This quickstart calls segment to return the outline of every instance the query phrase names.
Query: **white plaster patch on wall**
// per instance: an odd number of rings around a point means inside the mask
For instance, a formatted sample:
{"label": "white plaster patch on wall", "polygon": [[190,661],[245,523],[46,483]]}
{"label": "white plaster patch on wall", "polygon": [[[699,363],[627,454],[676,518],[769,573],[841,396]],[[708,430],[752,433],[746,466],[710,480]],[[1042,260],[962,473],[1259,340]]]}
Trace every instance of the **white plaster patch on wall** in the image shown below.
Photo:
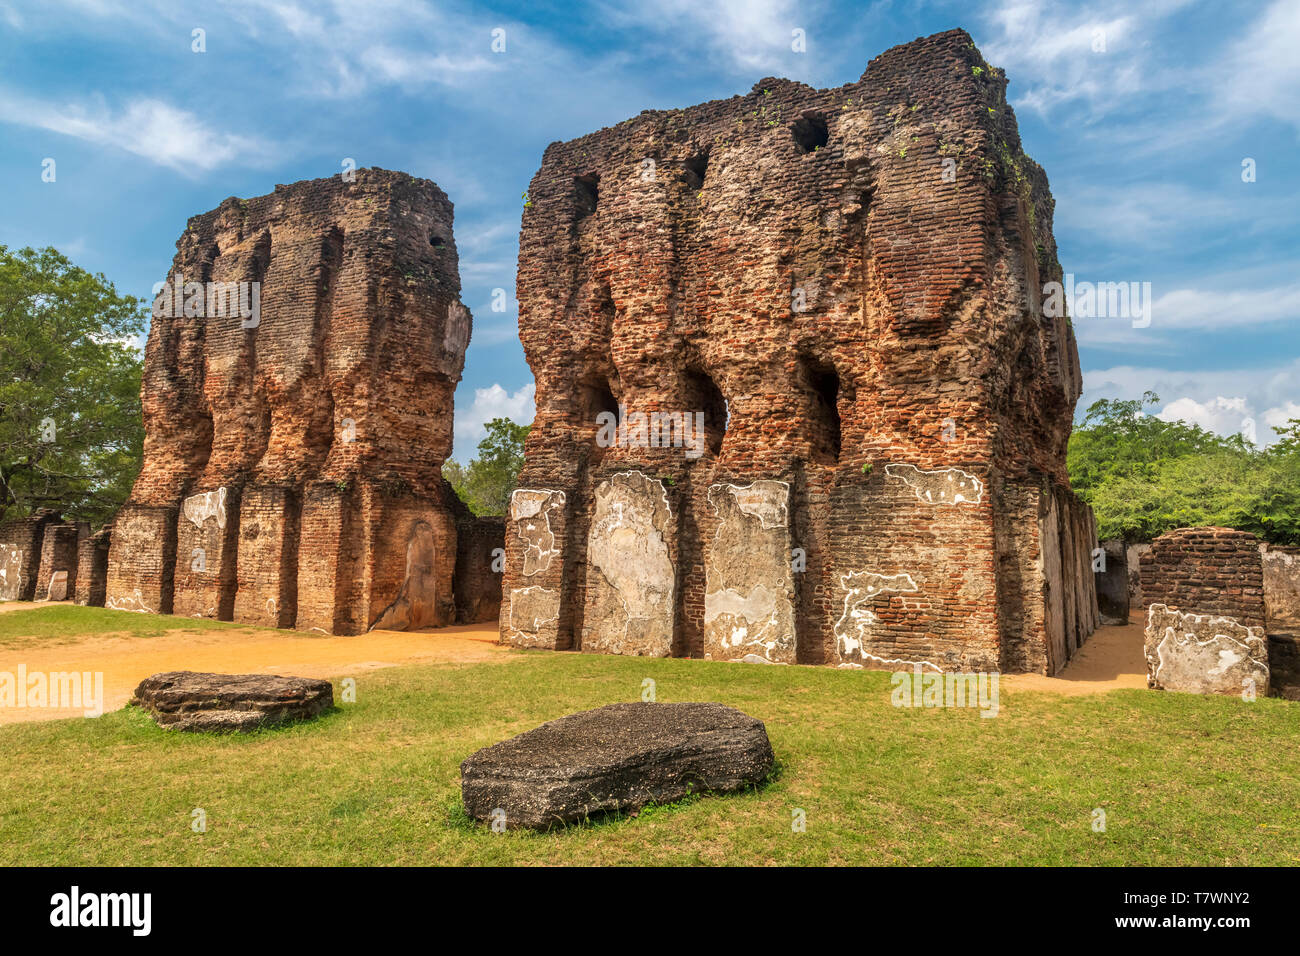
{"label": "white plaster patch on wall", "polygon": [[795,656],[795,633],[792,604],[793,584],[788,555],[788,482],[762,479],[746,485],[716,484],[710,487],[706,498],[719,521],[712,540],[706,575],[705,614],[705,654],[706,658],[768,663],[791,663]]}
{"label": "white plaster patch on wall", "polygon": [[[1162,604],[1153,604],[1148,609],[1148,627],[1161,635],[1155,647],[1155,666],[1151,673],[1158,679],[1173,656],[1189,648],[1212,650],[1214,664],[1205,669],[1206,676],[1219,677],[1244,662],[1268,672],[1267,649],[1262,628],[1243,625],[1234,618],[1224,615],[1202,615],[1177,611]],[[1198,627],[1210,635],[1202,638],[1195,633]]]}
{"label": "white plaster patch on wall", "polygon": [[513,589],[510,598],[510,627],[518,633],[530,636],[536,636],[543,625],[559,619],[560,596],[558,591],[540,586],[534,585],[529,587]]}
{"label": "white plaster patch on wall", "polygon": [[588,562],[598,571],[623,609],[622,635],[606,633],[596,634],[590,645],[613,653],[647,653],[666,656],[671,647],[675,586],[675,572],[662,529],[672,518],[664,483],[635,470],[612,475],[597,487],[588,547]]}
{"label": "white plaster patch on wall", "polygon": [[758,585],[746,594],[732,588],[705,593],[705,626],[713,625],[720,616],[729,616],[732,622],[718,642],[724,650],[751,648],[759,649],[761,653],[746,653],[741,660],[777,663],[772,657],[773,653],[791,642],[792,636],[782,624],[778,601],[785,602],[785,596],[762,585]]}
{"label": "white plaster patch on wall", "polygon": [[758,518],[764,530],[788,527],[788,483],[775,480],[759,480],[741,487],[733,484],[710,486],[710,502],[716,516],[718,509],[712,498],[713,489],[725,487],[735,500],[738,508],[743,514]]}
{"label": "white plaster patch on wall", "polygon": [[942,504],[956,506],[963,504],[976,504],[981,501],[984,488],[983,482],[973,474],[954,467],[926,471],[909,464],[891,463],[886,465],[886,474],[890,477],[897,478],[914,491],[917,499],[928,504]]}
{"label": "white plaster patch on wall", "polygon": [[510,517],[515,523],[515,534],[525,545],[522,574],[531,576],[547,570],[553,557],[560,553],[550,523],[549,511],[564,506],[567,496],[561,491],[541,489],[517,489],[511,494]]}
{"label": "white plaster patch on wall", "polygon": [[156,613],[145,605],[141,590],[137,588],[132,595],[126,595],[115,598],[106,599],[105,607],[111,609],[142,613]]}
{"label": "white plaster patch on wall", "polygon": [[9,575],[11,568],[14,574],[13,582],[16,586],[20,574],[24,553],[20,548],[6,547],[0,554],[0,590],[11,584]]}
{"label": "white plaster patch on wall", "polygon": [[845,591],[843,614],[833,627],[842,666],[852,666],[855,662],[848,659],[853,655],[883,664],[903,664],[933,668],[936,672],[942,672],[942,668],[931,661],[879,657],[864,650],[870,635],[870,628],[878,619],[868,604],[883,593],[914,593],[920,590],[910,573],[887,575],[865,571],[851,571],[841,576],[841,585]]}
{"label": "white plaster patch on wall", "polygon": [[226,525],[226,509],[227,489],[222,487],[215,490],[191,496],[184,500],[182,510],[183,516],[200,529],[207,519],[215,518],[219,528],[224,529]]}

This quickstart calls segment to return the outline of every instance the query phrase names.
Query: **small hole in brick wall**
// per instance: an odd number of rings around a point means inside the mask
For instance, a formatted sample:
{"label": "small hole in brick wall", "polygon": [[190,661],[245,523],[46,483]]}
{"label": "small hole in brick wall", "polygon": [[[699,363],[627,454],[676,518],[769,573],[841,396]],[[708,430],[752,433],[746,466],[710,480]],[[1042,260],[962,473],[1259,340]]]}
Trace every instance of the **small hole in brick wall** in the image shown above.
{"label": "small hole in brick wall", "polygon": [[583,176],[575,177],[575,184],[577,197],[578,219],[585,218],[595,212],[598,204],[599,186],[599,175],[593,172]]}
{"label": "small hole in brick wall", "polygon": [[829,136],[826,119],[818,113],[804,113],[791,125],[791,132],[799,152],[805,154],[814,152],[827,145]]}
{"label": "small hole in brick wall", "polygon": [[709,152],[705,151],[684,161],[686,183],[689,189],[696,191],[702,188],[706,174],[709,160]]}
{"label": "small hole in brick wall", "polygon": [[445,241],[443,237],[436,234],[431,234],[429,241],[431,246],[434,248],[443,248],[445,245]]}
{"label": "small hole in brick wall", "polygon": [[841,391],[839,375],[831,365],[814,360],[805,360],[808,381],[815,398],[815,417],[812,423],[814,447],[819,447],[825,460],[832,463],[838,461],[841,449],[841,422],[838,405]]}
{"label": "small hole in brick wall", "polygon": [[705,444],[709,455],[716,456],[721,450],[729,421],[729,405],[724,395],[707,372],[699,369],[687,370],[684,385],[688,412],[702,412],[704,416]]}

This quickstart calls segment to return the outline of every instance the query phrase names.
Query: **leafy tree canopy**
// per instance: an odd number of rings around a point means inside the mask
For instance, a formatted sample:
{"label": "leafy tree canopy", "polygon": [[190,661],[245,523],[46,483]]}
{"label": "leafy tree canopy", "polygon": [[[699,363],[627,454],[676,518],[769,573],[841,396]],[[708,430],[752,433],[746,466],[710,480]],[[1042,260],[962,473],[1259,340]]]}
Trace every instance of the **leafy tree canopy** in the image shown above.
{"label": "leafy tree canopy", "polygon": [[477,456],[466,467],[450,458],[443,464],[443,473],[463,502],[477,515],[504,515],[524,462],[524,443],[531,426],[517,424],[506,418],[496,418],[486,424],[487,435],[477,446]]}
{"label": "leafy tree canopy", "polygon": [[1099,537],[1146,541],[1168,530],[1185,526],[1218,525],[1249,531],[1276,543],[1300,543],[1300,419],[1275,430],[1280,440],[1261,451],[1240,435],[1222,437],[1184,421],[1167,422],[1144,413],[1143,408],[1160,400],[1149,391],[1139,401],[1100,400],[1089,407],[1082,423],[1073,432],[1067,454],[1072,485],[1096,512]]}
{"label": "leafy tree canopy", "polygon": [[145,328],[147,311],[140,299],[119,295],[103,275],[93,275],[74,265],[54,248],[10,250],[0,244],[0,521],[23,516],[42,506],[58,508],[66,518],[86,520],[98,526],[111,517],[126,498],[141,463],[143,432],[139,397],[143,358],[133,341]]}

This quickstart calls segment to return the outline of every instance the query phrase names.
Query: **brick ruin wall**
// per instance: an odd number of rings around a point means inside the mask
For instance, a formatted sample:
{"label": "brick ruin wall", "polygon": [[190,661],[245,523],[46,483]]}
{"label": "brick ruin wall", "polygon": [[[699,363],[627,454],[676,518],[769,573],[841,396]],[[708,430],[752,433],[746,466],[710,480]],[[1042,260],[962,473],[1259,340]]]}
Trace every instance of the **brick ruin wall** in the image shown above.
{"label": "brick ruin wall", "polygon": [[1260,544],[1260,550],[1263,567],[1263,580],[1266,622],[1270,630],[1293,632],[1300,636],[1300,547],[1271,544]]}
{"label": "brick ruin wall", "polygon": [[31,515],[0,524],[0,600],[21,600],[30,601],[46,597],[40,589],[41,580],[48,587],[48,574],[42,574],[41,564],[46,529],[61,523],[58,513],[51,509],[40,509]]}
{"label": "brick ruin wall", "polygon": [[1266,641],[1270,694],[1300,701],[1300,616],[1295,596],[1300,593],[1300,549],[1262,543],[1250,532],[1215,527],[1179,528],[1157,537],[1139,559],[1142,601],[1148,614],[1152,605],[1162,604],[1186,614],[1210,615],[1229,618],[1242,628],[1261,628]]}
{"label": "brick ruin wall", "polygon": [[108,562],[112,530],[110,525],[95,533],[83,537],[78,544],[76,581],[73,600],[79,605],[103,607],[105,603],[107,582]]}
{"label": "brick ruin wall", "polygon": [[[1092,512],[1069,489],[1064,455],[1082,379],[1069,318],[1044,318],[1042,285],[1062,278],[1051,227],[1053,204],[1043,171],[1023,153],[1001,73],[988,66],[962,30],[896,47],[871,62],[860,81],[828,91],[777,78],[761,80],[747,95],[672,111],[648,111],[617,126],[547,148],[523,212],[518,281],[521,341],[536,380],[537,412],[507,524],[501,639],[516,646],[839,665],[1056,672],[1096,626],[1098,615],[1090,557],[1096,538]],[[638,441],[638,415],[701,413],[703,439],[691,453]],[[596,440],[612,414],[628,440]]]}
{"label": "brick ruin wall", "polygon": [[458,545],[455,573],[456,624],[496,622],[499,618],[501,599],[501,573],[505,518],[498,516],[477,517],[467,514],[458,520],[457,541]]}
{"label": "brick ruin wall", "polygon": [[78,525],[70,523],[58,523],[45,526],[41,547],[40,568],[35,595],[37,600],[70,600],[74,596],[78,566],[78,547],[80,535]]}
{"label": "brick ruin wall", "polygon": [[45,508],[27,516],[0,524],[0,600],[42,601],[47,600],[72,600],[79,590],[84,589],[88,595],[93,594],[97,581],[101,594],[98,604],[102,605],[103,563],[96,567],[83,565],[81,555],[89,540],[107,541],[110,528],[92,536],[87,522],[64,522],[56,510]]}
{"label": "brick ruin wall", "polygon": [[1208,614],[1230,617],[1244,627],[1265,625],[1263,574],[1258,538],[1249,532],[1217,527],[1179,528],[1157,537],[1140,560],[1141,588],[1145,605],[1162,604],[1185,613]]}
{"label": "brick ruin wall", "polygon": [[247,201],[233,198],[190,221],[155,309],[146,349],[142,398],[146,431],[143,468],[113,526],[106,585],[107,607],[216,618],[353,635],[377,626],[400,628],[451,623],[455,613],[452,579],[457,551],[454,494],[441,476],[441,464],[450,452],[453,393],[461,374],[472,318],[461,302],[451,203],[435,184],[399,172],[357,170],[354,183],[335,178],[296,183]]}

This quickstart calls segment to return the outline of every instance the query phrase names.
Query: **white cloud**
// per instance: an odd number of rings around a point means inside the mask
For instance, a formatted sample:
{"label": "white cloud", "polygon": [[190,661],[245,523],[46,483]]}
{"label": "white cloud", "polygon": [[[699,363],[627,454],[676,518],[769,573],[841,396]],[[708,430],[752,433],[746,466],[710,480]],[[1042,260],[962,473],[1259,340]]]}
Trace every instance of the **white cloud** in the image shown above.
{"label": "white cloud", "polygon": [[530,424],[535,414],[535,384],[527,383],[512,394],[499,384],[494,384],[489,387],[475,389],[473,401],[467,409],[460,403],[454,417],[455,446],[453,456],[464,465],[475,456],[478,443],[486,436],[485,423],[500,417],[508,418],[517,424]]}
{"label": "white cloud", "polygon": [[44,129],[97,144],[115,147],[188,175],[209,170],[228,163],[241,161],[248,165],[265,165],[270,159],[270,147],[257,139],[214,127],[193,113],[152,98],[141,98],[130,101],[123,110],[113,111],[100,96],[89,105],[75,104],[60,105],[24,100],[0,92],[0,121]]}
{"label": "white cloud", "polygon": [[[1159,282],[1135,273],[1109,272],[1105,274],[1075,274],[1075,282],[1132,282],[1152,281],[1152,300],[1149,306],[1150,325],[1135,329],[1130,319],[1072,317],[1073,325],[1080,345],[1096,347],[1131,346],[1156,352],[1176,352],[1183,347],[1184,337],[1175,333],[1202,330],[1211,332],[1281,322],[1300,322],[1300,283],[1261,286],[1259,274],[1250,272],[1205,276],[1205,285],[1162,291]],[[1269,268],[1279,274],[1300,271],[1296,266],[1283,261]]]}
{"label": "white cloud", "polygon": [[[792,0],[720,0],[714,3],[702,3],[697,0],[660,0],[631,4],[607,5],[602,13],[613,23],[645,32],[653,31],[671,40],[677,48],[690,47],[701,41],[703,45],[726,57],[737,70],[749,73],[781,69],[789,60],[794,28],[809,29],[807,19]],[[808,38],[809,50],[815,38]]]}
{"label": "white cloud", "polygon": [[1232,45],[1223,63],[1211,72],[1222,83],[1218,87],[1218,101],[1223,113],[1270,116],[1300,129],[1300,58],[1295,54],[1300,45],[1300,5],[1293,0],[1275,0],[1249,28],[1246,35]]}
{"label": "white cloud", "polygon": [[1093,112],[1101,113],[1157,82],[1146,56],[1147,38],[1155,33],[1154,24],[1182,5],[1184,0],[1143,5],[1140,9],[1127,2],[1098,3],[1081,8],[1047,0],[1006,0],[987,17],[993,34],[979,39],[981,50],[990,63],[1005,68],[1011,81],[1013,105],[1046,114],[1061,106],[1081,101]]}
{"label": "white cloud", "polygon": [[[1181,328],[1216,329],[1281,321],[1300,321],[1300,283],[1266,288],[1205,289],[1194,288],[1174,290],[1156,297],[1152,307],[1152,327]],[[1287,265],[1281,262],[1278,269],[1285,270]]]}
{"label": "white cloud", "polygon": [[[1223,129],[1267,116],[1300,128],[1300,60],[1294,53],[1300,45],[1300,6],[1293,0],[1275,0],[1256,15],[1241,13],[1227,5],[1220,15],[1228,33],[1235,17],[1243,29],[1236,38],[1222,37],[1223,45],[1203,62],[1190,64],[1170,57],[1168,18],[1191,0],[1156,0],[1137,5],[1125,0],[1112,0],[1080,6],[1056,0],[1004,0],[984,17],[989,32],[977,38],[988,61],[1008,70],[1013,105],[1048,115],[1070,110],[1069,121],[1075,124],[1129,108],[1136,118],[1124,128],[1110,123],[1104,131],[1113,146],[1128,140],[1126,148],[1161,153],[1190,142],[1200,145]],[[1152,122],[1155,112],[1145,95],[1165,93],[1158,107],[1160,122]],[[1095,52],[1092,44],[1103,36],[1106,52]]]}
{"label": "white cloud", "polygon": [[1166,404],[1156,417],[1166,422],[1185,421],[1221,435],[1231,435],[1253,427],[1253,417],[1250,406],[1244,397],[1231,397],[1217,396],[1206,402],[1199,402],[1189,397],[1180,398]]}
{"label": "white cloud", "polygon": [[1137,400],[1146,390],[1156,393],[1163,401],[1155,415],[1165,421],[1186,420],[1224,436],[1254,429],[1256,444],[1269,445],[1276,437],[1272,428],[1300,415],[1300,358],[1269,368],[1201,370],[1177,370],[1123,366],[1084,372],[1084,393],[1077,407],[1080,413],[1099,398]]}

